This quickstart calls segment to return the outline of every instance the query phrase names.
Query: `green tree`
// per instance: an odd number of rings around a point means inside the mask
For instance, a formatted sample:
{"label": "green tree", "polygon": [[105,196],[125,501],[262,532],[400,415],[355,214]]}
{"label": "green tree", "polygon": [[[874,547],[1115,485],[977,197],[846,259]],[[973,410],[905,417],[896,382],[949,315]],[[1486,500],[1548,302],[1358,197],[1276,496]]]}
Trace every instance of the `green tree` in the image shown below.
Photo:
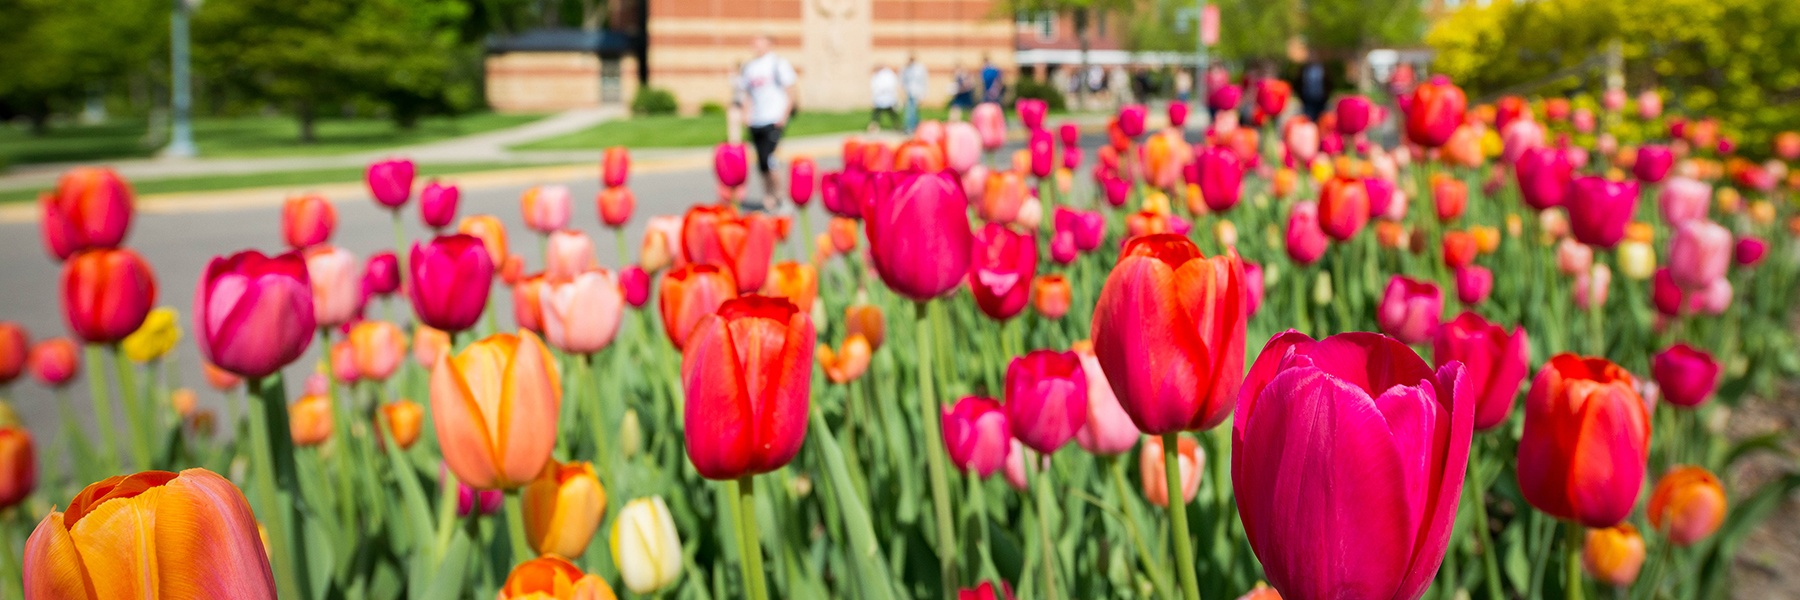
{"label": "green tree", "polygon": [[120,83],[125,77],[166,65],[169,4],[136,0],[0,0],[0,60],[0,118],[22,115],[30,120],[36,133],[45,132],[52,114],[70,112],[86,94]]}
{"label": "green tree", "polygon": [[[1271,60],[1284,56],[1287,41],[1296,34],[1298,12],[1290,2],[1259,0],[1207,0],[1220,8],[1220,42],[1212,49],[1215,57],[1248,61]],[[1194,11],[1198,3],[1193,0],[1151,0],[1132,11],[1127,37],[1129,49],[1143,51],[1193,51],[1198,33],[1194,29]]]}
{"label": "green tree", "polygon": [[1354,59],[1371,49],[1384,46],[1409,46],[1417,43],[1426,29],[1420,0],[1301,0],[1302,18],[1301,31],[1309,48],[1316,54],[1335,59]]}
{"label": "green tree", "polygon": [[460,0],[210,0],[195,16],[196,60],[203,70],[256,97],[289,108],[299,121],[302,142],[313,141],[315,119],[334,107],[357,101],[386,103],[398,125],[409,126],[423,112],[460,110],[474,104],[473,84],[467,83],[462,66],[473,59],[458,37],[468,6]]}

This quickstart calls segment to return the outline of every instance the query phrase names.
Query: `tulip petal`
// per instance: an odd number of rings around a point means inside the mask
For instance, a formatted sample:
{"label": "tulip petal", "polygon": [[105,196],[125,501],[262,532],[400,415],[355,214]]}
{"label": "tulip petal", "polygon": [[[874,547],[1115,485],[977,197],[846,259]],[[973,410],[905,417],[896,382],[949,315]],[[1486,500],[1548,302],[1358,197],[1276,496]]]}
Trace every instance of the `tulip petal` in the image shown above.
{"label": "tulip petal", "polygon": [[477,489],[495,489],[498,468],[493,453],[494,447],[486,420],[464,373],[462,364],[466,356],[477,351],[475,346],[453,359],[446,353],[436,362],[437,366],[433,369],[429,386],[434,426],[445,462],[463,483]]}
{"label": "tulip petal", "polygon": [[155,509],[155,548],[160,569],[158,597],[171,598],[225,598],[248,600],[275,599],[274,580],[254,517],[243,494],[224,478],[205,470],[191,469],[162,487],[162,497]]}
{"label": "tulip petal", "polygon": [[1439,411],[1430,454],[1435,462],[1427,465],[1432,480],[1427,504],[1422,513],[1423,523],[1414,546],[1414,555],[1403,583],[1394,598],[1418,598],[1438,572],[1448,546],[1460,502],[1474,428],[1474,419],[1478,401],[1471,382],[1460,363],[1453,362],[1439,369],[1435,375],[1435,398]]}
{"label": "tulip petal", "polygon": [[[1640,433],[1647,425],[1643,418],[1644,412],[1629,404],[1636,399],[1615,397],[1609,384],[1592,393],[1581,408],[1578,433],[1575,437],[1569,461],[1568,484],[1569,501],[1575,512],[1574,518],[1590,528],[1612,527],[1628,517],[1641,493],[1648,448],[1637,441],[1649,439]],[[1582,394],[1580,385],[1571,394]]]}
{"label": "tulip petal", "polygon": [[98,598],[155,598],[160,587],[158,576],[162,568],[158,560],[155,531],[158,514],[154,507],[161,502],[166,493],[166,485],[147,489],[133,497],[108,500],[93,508],[79,519],[70,531],[76,549],[89,570],[92,584]]}
{"label": "tulip petal", "polygon": [[37,527],[27,540],[24,556],[24,595],[29,598],[52,598],[60,600],[95,600],[99,598],[73,539],[65,526],[63,512],[51,512]]}
{"label": "tulip petal", "polygon": [[697,324],[686,345],[682,365],[682,376],[688,400],[685,406],[684,427],[688,457],[702,477],[715,478],[744,473],[752,456],[755,424],[741,361],[726,320],[709,314]]}
{"label": "tulip petal", "polygon": [[500,397],[496,446],[501,474],[505,483],[515,485],[531,481],[542,472],[554,449],[561,402],[561,387],[555,370],[554,359],[535,333],[524,331],[505,372]]}

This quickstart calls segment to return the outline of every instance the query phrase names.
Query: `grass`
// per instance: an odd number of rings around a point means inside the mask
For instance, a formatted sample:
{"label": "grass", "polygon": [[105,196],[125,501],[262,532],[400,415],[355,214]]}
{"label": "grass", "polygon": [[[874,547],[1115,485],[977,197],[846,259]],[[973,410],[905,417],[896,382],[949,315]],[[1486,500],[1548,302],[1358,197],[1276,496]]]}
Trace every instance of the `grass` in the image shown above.
{"label": "grass", "polygon": [[[614,146],[633,148],[669,148],[707,146],[724,141],[726,133],[726,120],[723,113],[688,117],[667,115],[657,116],[635,116],[628,119],[607,122],[582,131],[516,146],[514,150],[586,150]],[[784,136],[791,137],[837,133],[862,130],[869,124],[868,111],[830,112],[802,112],[791,120]],[[943,119],[946,111],[940,110],[925,110],[921,119]]]}
{"label": "grass", "polygon": [[[134,181],[131,188],[139,195],[227,190],[251,188],[318,185],[357,182],[362,181],[366,169],[359,167],[350,167],[247,174],[241,174]],[[548,164],[492,163],[445,164],[422,164],[417,167],[417,175],[422,178],[517,168],[553,166]],[[35,200],[44,190],[30,189],[0,190],[0,203],[18,202]]]}
{"label": "grass", "polygon": [[[509,127],[540,119],[541,115],[505,115],[490,113],[479,113],[457,117],[425,117],[411,130],[402,130],[387,119],[363,118],[323,118],[315,124],[315,142],[300,144],[298,122],[291,117],[269,116],[196,119],[195,136],[202,157],[314,156],[352,153],[426,142]],[[160,149],[160,144],[146,145],[148,122],[142,119],[123,119],[99,125],[58,125],[42,136],[34,136],[24,127],[0,127],[0,165],[93,161],[148,157]]]}

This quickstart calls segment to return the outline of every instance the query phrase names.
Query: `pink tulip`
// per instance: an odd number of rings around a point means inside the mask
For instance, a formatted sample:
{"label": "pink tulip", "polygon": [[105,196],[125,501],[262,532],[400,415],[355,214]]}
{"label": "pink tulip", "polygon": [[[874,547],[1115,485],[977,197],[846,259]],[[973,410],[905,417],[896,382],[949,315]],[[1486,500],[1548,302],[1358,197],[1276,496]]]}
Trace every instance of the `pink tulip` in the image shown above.
{"label": "pink tulip", "polygon": [[958,173],[967,173],[969,169],[979,163],[983,149],[982,136],[976,126],[965,122],[954,122],[945,126],[945,137],[944,141],[945,161],[946,167]]}
{"label": "pink tulip", "polygon": [[641,267],[634,265],[622,270],[619,276],[619,282],[625,301],[635,308],[642,308],[649,299],[650,283],[649,275]]}
{"label": "pink tulip", "polygon": [[1443,303],[1442,293],[1436,284],[1395,274],[1389,281],[1378,309],[1377,319],[1382,331],[1407,344],[1420,344],[1432,339],[1440,322]]}
{"label": "pink tulip", "polygon": [[1286,149],[1296,162],[1303,165],[1310,163],[1320,150],[1320,130],[1316,123],[1296,117],[1296,119],[1288,124],[1285,129],[1284,141]]}
{"label": "pink tulip", "polygon": [[382,251],[370,257],[364,267],[361,281],[363,293],[372,296],[386,296],[400,289],[400,275],[397,257],[392,251]]}
{"label": "pink tulip", "polygon": [[1047,130],[1031,130],[1027,146],[1030,160],[1030,168],[1032,175],[1040,179],[1049,176],[1056,166],[1054,162],[1054,141],[1052,136]]}
{"label": "pink tulip", "polygon": [[1566,206],[1573,235],[1578,240],[1591,246],[1610,249],[1623,238],[1626,226],[1632,219],[1638,200],[1638,185],[1636,181],[1613,182],[1597,176],[1587,176],[1576,179],[1571,185],[1571,193]]}
{"label": "pink tulip", "polygon": [[748,163],[745,146],[741,143],[722,143],[715,147],[714,156],[714,170],[717,181],[723,186],[734,188],[744,184],[748,175]]}
{"label": "pink tulip", "polygon": [[1651,120],[1660,116],[1663,108],[1661,97],[1655,90],[1645,90],[1638,95],[1638,114],[1641,119],[1646,120]]}
{"label": "pink tulip", "polygon": [[1505,125],[1501,130],[1501,135],[1503,147],[1502,160],[1507,164],[1515,164],[1530,150],[1543,147],[1545,143],[1545,132],[1541,124],[1525,119],[1517,119]]}
{"label": "pink tulip", "polygon": [[1584,310],[1605,306],[1608,299],[1612,274],[1610,267],[1604,264],[1595,264],[1590,270],[1577,274],[1572,292],[1575,305]]}
{"label": "pink tulip", "polygon": [[1392,182],[1378,177],[1362,178],[1363,187],[1368,200],[1369,212],[1372,217],[1380,217],[1395,221],[1403,221],[1405,214],[1405,201]]}
{"label": "pink tulip", "polygon": [[942,425],[947,453],[953,464],[966,473],[973,473],[984,479],[1005,467],[1013,444],[1007,414],[1000,403],[990,398],[965,397],[953,405],[942,408]]}
{"label": "pink tulip", "polygon": [[568,279],[593,267],[594,259],[594,251],[592,241],[585,233],[575,230],[559,230],[549,236],[546,246],[546,275],[551,279]]}
{"label": "pink tulip", "polygon": [[372,163],[368,166],[365,176],[365,180],[375,200],[384,207],[396,211],[409,200],[415,173],[414,162],[406,159],[391,159]]}
{"label": "pink tulip", "polygon": [[980,137],[981,145],[984,150],[991,151],[999,149],[1005,143],[1006,129],[1004,114],[998,103],[984,102],[974,108],[971,112],[970,120]]}
{"label": "pink tulip", "polygon": [[[478,508],[481,515],[489,515],[497,513],[502,507],[505,491],[500,489],[486,490],[476,490],[465,483],[457,480],[458,494],[458,516],[464,518],[468,517],[470,513]],[[440,462],[440,478],[448,477],[454,479],[454,474],[449,473],[445,464]]]}
{"label": "pink tulip", "polygon": [[1208,108],[1215,111],[1235,110],[1241,100],[1243,91],[1241,87],[1235,84],[1227,84],[1211,88],[1207,97]]}
{"label": "pink tulip", "polygon": [[791,164],[789,178],[789,198],[796,206],[803,207],[807,205],[813,197],[818,184],[818,177],[816,163],[810,158],[802,157],[794,160]]}
{"label": "pink tulip", "polygon": [[1502,327],[1490,323],[1474,312],[1465,311],[1456,318],[1440,327],[1433,343],[1433,363],[1441,368],[1453,362],[1461,362],[1466,369],[1465,375],[1476,403],[1474,425],[1476,430],[1488,430],[1505,422],[1510,415],[1518,392],[1529,371],[1528,361],[1530,348],[1526,331],[1517,326],[1510,334]]}
{"label": "pink tulip", "polygon": [[440,230],[450,225],[455,218],[460,198],[459,188],[454,185],[444,185],[433,179],[421,191],[419,210],[421,218],[426,226],[434,230]]}
{"label": "pink tulip", "polygon": [[1076,245],[1073,232],[1063,230],[1058,230],[1053,234],[1050,246],[1051,256],[1056,263],[1064,265],[1072,264],[1079,256],[1079,251]]}
{"label": "pink tulip", "polygon": [[1472,436],[1475,405],[1471,385],[1460,362],[1435,371],[1403,344],[1373,333],[1345,333],[1317,341],[1291,330],[1272,339],[1258,356],[1244,382],[1236,411],[1231,457],[1232,483],[1248,542],[1263,566],[1269,583],[1286,598],[1418,598],[1440,569],[1458,509]]}
{"label": "pink tulip", "polygon": [[272,374],[301,356],[314,338],[316,326],[313,299],[306,261],[296,252],[270,258],[255,251],[246,251],[229,257],[215,257],[208,265],[200,280],[194,307],[196,334],[203,358],[215,366],[243,377],[259,378]]}
{"label": "pink tulip", "polygon": [[315,319],[318,326],[324,328],[335,328],[350,322],[361,309],[362,289],[358,261],[354,254],[345,249],[328,245],[314,247],[303,252],[311,286]]}
{"label": "pink tulip", "polygon": [[1335,114],[1337,122],[1337,132],[1343,135],[1353,136],[1362,132],[1368,128],[1371,123],[1373,110],[1373,105],[1368,99],[1362,96],[1349,96],[1340,99],[1336,106]]}
{"label": "pink tulip", "polygon": [[1032,280],[1036,272],[1037,246],[1035,238],[1030,234],[1016,232],[1001,224],[989,223],[974,235],[968,273],[969,286],[978,308],[990,318],[1003,321],[1019,314],[1029,301]]}
{"label": "pink tulip", "polygon": [[438,236],[427,243],[414,242],[408,264],[410,272],[408,291],[415,314],[426,326],[454,334],[472,327],[486,308],[495,267],[481,239],[465,234]]}
{"label": "pink tulip", "polygon": [[1030,131],[1042,130],[1045,116],[1049,106],[1044,100],[1032,98],[1020,98],[1015,103],[1015,108],[1024,127]]}
{"label": "pink tulip", "polygon": [[1105,233],[1105,220],[1103,215],[1097,212],[1082,211],[1058,205],[1055,210],[1053,226],[1056,232],[1069,232],[1076,248],[1082,251],[1090,251],[1099,247]]}
{"label": "pink tulip", "polygon": [[1003,474],[1009,485],[1019,492],[1026,492],[1029,488],[1029,476],[1027,472],[1026,457],[1028,453],[1026,448],[1016,439],[1011,439],[1003,470]]}
{"label": "pink tulip", "polygon": [[1652,359],[1651,371],[1663,397],[1676,406],[1691,408],[1702,405],[1717,388],[1721,373],[1721,367],[1708,352],[1682,343],[1678,343],[1654,355]]}
{"label": "pink tulip", "polygon": [[1738,240],[1733,253],[1734,260],[1738,265],[1753,266],[1759,263],[1765,255],[1767,250],[1767,244],[1762,239],[1751,236],[1747,236]]}
{"label": "pink tulip", "polygon": [[1678,226],[1671,243],[1669,269],[1676,283],[1687,290],[1702,290],[1710,286],[1712,282],[1723,278],[1731,262],[1733,247],[1730,231],[1715,223],[1699,219],[1687,221]]}
{"label": "pink tulip", "polygon": [[1239,202],[1241,193],[1241,182],[1245,171],[1236,156],[1227,148],[1212,146],[1201,151],[1195,159],[1199,167],[1200,180],[1199,185],[1204,200],[1209,208],[1216,212],[1228,211]]}
{"label": "pink tulip", "polygon": [[1010,363],[1005,376],[1005,409],[1012,434],[1027,446],[1046,455],[1054,453],[1074,437],[1087,421],[1088,409],[1088,382],[1079,357],[1075,353],[1037,350],[1015,359]]}
{"label": "pink tulip", "polygon": [[539,293],[544,340],[551,346],[570,354],[588,354],[600,351],[610,344],[617,332],[622,318],[624,300],[618,279],[605,269],[590,269],[562,280],[550,279]]}
{"label": "pink tulip", "polygon": [[1303,201],[1294,204],[1291,210],[1286,231],[1286,251],[1291,260],[1301,265],[1309,265],[1319,260],[1325,252],[1328,241],[1319,223],[1317,204],[1311,201]]}
{"label": "pink tulip", "polygon": [[1107,176],[1100,182],[1104,197],[1108,204],[1116,208],[1124,205],[1129,198],[1131,190],[1131,182],[1122,178],[1111,176]]}
{"label": "pink tulip", "polygon": [[1734,297],[1734,289],[1730,281],[1724,277],[1712,281],[1710,285],[1693,296],[1691,309],[1701,314],[1712,315],[1722,315],[1730,306]]}
{"label": "pink tulip", "polygon": [[1657,183],[1662,181],[1668,174],[1673,164],[1674,158],[1673,152],[1666,146],[1656,145],[1644,145],[1638,149],[1633,167],[1633,173],[1638,180],[1647,183]]}
{"label": "pink tulip", "polygon": [[1265,299],[1266,287],[1264,270],[1259,264],[1245,261],[1244,266],[1245,271],[1244,282],[1246,294],[1247,309],[1246,314],[1252,317],[1258,312]]}
{"label": "pink tulip", "polygon": [[1493,273],[1485,267],[1477,265],[1466,265],[1455,269],[1455,280],[1459,300],[1466,305],[1472,306],[1479,305],[1487,299],[1492,290],[1493,284]]}
{"label": "pink tulip", "polygon": [[943,172],[932,174],[917,173],[897,176],[898,182],[891,187],[891,192],[871,196],[864,204],[865,228],[871,261],[884,282],[897,293],[917,301],[926,301],[952,290],[969,274],[973,237],[968,224],[968,202],[953,174]]}
{"label": "pink tulip", "polygon": [[1523,151],[1515,166],[1515,172],[1521,195],[1526,204],[1540,211],[1563,204],[1567,198],[1569,185],[1573,181],[1574,167],[1563,152],[1549,148],[1532,148]]}
{"label": "pink tulip", "polygon": [[1100,366],[1090,343],[1078,342],[1072,351],[1080,358],[1082,371],[1086,379],[1088,406],[1086,421],[1076,433],[1075,439],[1080,447],[1094,455],[1109,456],[1121,454],[1130,450],[1142,435],[1123,408]]}
{"label": "pink tulip", "polygon": [[521,207],[525,224],[530,228],[542,234],[548,234],[567,227],[570,219],[571,209],[571,194],[568,186],[558,185],[535,186],[525,191],[521,199]]}
{"label": "pink tulip", "polygon": [[1576,132],[1585,134],[1593,132],[1596,126],[1596,117],[1592,110],[1584,107],[1573,110],[1571,121],[1572,126]]}
{"label": "pink tulip", "polygon": [[1178,129],[1184,127],[1189,114],[1189,107],[1187,103],[1183,102],[1170,102],[1167,107],[1167,115],[1169,120],[1170,126]]}
{"label": "pink tulip", "polygon": [[1593,252],[1591,248],[1570,238],[1563,238],[1559,243],[1557,249],[1558,268],[1563,274],[1572,276],[1587,272],[1593,263]]}
{"label": "pink tulip", "polygon": [[[1139,458],[1140,476],[1146,500],[1156,507],[1167,507],[1170,501],[1166,471],[1165,447],[1162,438],[1155,436],[1146,436],[1140,450]],[[1191,503],[1196,496],[1204,471],[1207,456],[1194,439],[1186,436],[1179,436],[1177,453],[1178,471],[1183,505]]]}
{"label": "pink tulip", "polygon": [[1678,176],[1668,180],[1662,187],[1657,196],[1659,209],[1665,221],[1673,227],[1690,220],[1704,220],[1707,216],[1712,196],[1712,186],[1699,180],[1683,176]]}
{"label": "pink tulip", "polygon": [[1147,115],[1147,108],[1140,104],[1130,104],[1120,108],[1116,117],[1120,131],[1126,136],[1132,138],[1137,138],[1143,135],[1145,131],[1145,122]]}

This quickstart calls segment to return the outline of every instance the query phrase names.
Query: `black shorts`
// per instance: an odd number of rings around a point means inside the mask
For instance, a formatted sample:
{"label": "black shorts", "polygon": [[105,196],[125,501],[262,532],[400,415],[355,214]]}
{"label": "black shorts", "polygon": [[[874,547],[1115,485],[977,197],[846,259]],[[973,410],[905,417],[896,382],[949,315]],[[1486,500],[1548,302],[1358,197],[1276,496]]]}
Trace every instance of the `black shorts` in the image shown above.
{"label": "black shorts", "polygon": [[753,126],[749,128],[752,144],[757,154],[759,172],[766,177],[770,171],[774,152],[781,138],[783,131],[783,126],[770,124],[772,125]]}

